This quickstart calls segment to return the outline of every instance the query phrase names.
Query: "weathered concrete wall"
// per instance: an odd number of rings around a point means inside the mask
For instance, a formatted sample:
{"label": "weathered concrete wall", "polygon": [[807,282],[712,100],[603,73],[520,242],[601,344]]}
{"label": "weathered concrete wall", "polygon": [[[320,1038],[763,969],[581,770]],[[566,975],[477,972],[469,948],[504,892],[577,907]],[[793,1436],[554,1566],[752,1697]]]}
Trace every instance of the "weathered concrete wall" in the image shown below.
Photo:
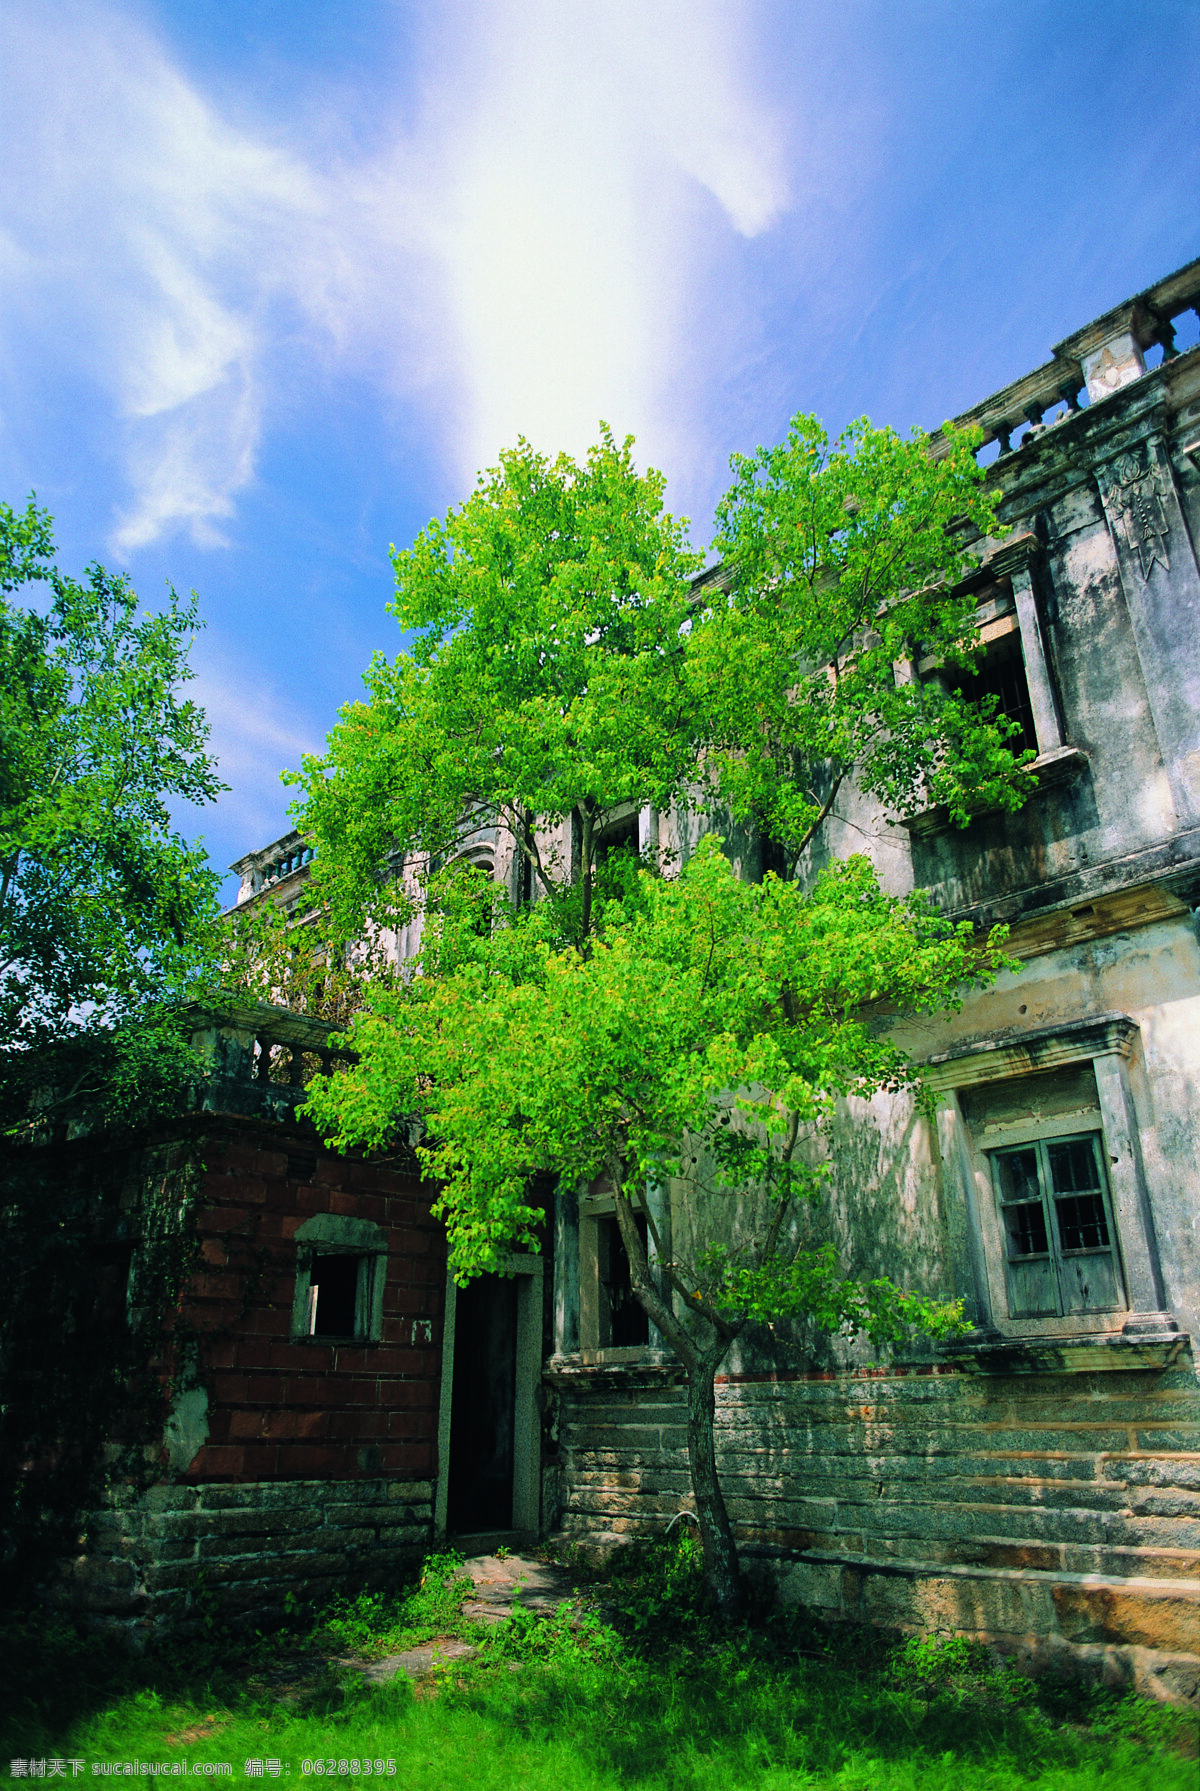
{"label": "weathered concrete wall", "polygon": [[[958,1630],[983,1637],[1034,1665],[1080,1666],[1173,1698],[1195,1697],[1200,1686],[1200,1395],[1190,1363],[1160,1372],[1039,1375],[970,1375],[940,1367],[870,1371],[787,1370],[727,1378],[718,1384],[717,1433],[721,1476],[746,1566],[777,1581],[780,1595],[829,1616],[912,1630]],[[562,1535],[594,1550],[659,1533],[691,1500],[684,1447],[684,1410],[677,1369],[590,1369],[553,1370],[547,1379],[557,1403]]]}
{"label": "weathered concrete wall", "polygon": [[166,1626],[183,1629],[217,1610],[232,1620],[268,1626],[287,1615],[286,1598],[313,1605],[337,1591],[408,1570],[428,1549],[432,1528],[432,1486],[429,1481],[364,1479],[348,1481],[298,1480],[252,1484],[159,1485],[140,1496],[128,1494],[89,1519],[89,1548],[67,1565],[52,1600],[88,1617],[96,1627],[138,1639]]}

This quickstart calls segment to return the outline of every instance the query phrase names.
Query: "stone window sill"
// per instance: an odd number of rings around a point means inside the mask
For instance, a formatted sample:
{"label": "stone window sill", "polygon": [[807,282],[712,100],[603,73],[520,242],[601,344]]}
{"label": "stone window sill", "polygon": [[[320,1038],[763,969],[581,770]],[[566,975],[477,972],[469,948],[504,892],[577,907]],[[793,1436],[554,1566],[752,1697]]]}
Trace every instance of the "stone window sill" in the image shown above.
{"label": "stone window sill", "polygon": [[1032,1374],[1162,1370],[1174,1364],[1190,1347],[1190,1336],[1177,1330],[1173,1320],[1164,1317],[1159,1327],[1138,1322],[1124,1330],[1099,1334],[1049,1335],[1042,1337],[1005,1338],[999,1332],[981,1332],[943,1344],[938,1351],[940,1361],[971,1372],[989,1374]]}
{"label": "stone window sill", "polygon": [[639,1385],[681,1381],[684,1376],[684,1369],[674,1358],[660,1351],[640,1347],[618,1350],[588,1351],[553,1356],[546,1362],[543,1373],[550,1380],[572,1382],[577,1385],[602,1384],[606,1386]]}
{"label": "stone window sill", "polygon": [[[1037,792],[1071,782],[1088,767],[1088,755],[1076,747],[1061,746],[1039,756],[1029,767],[1037,779]],[[946,806],[940,805],[902,820],[901,824],[914,838],[951,830],[955,825]],[[1000,810],[981,810],[976,819]]]}

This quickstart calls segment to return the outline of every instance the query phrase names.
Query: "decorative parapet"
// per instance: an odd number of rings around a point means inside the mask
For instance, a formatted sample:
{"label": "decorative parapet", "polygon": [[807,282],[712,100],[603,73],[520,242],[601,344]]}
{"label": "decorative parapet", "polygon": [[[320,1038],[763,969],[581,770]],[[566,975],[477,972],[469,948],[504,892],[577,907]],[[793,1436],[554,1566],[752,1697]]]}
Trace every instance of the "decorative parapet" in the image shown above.
{"label": "decorative parapet", "polygon": [[334,1029],[331,1024],[267,1004],[235,1001],[219,1008],[195,1009],[192,1045],[208,1065],[208,1075],[200,1089],[198,1106],[204,1111],[245,1114],[281,1120],[291,1119],[313,1075],[329,1073],[336,1059],[347,1060],[350,1054],[332,1050],[329,1041]]}
{"label": "decorative parapet", "polygon": [[289,893],[282,887],[295,878],[297,892],[313,859],[316,850],[299,831],[293,830],[265,847],[245,855],[229,867],[241,879],[235,907],[242,906],[267,890],[277,889],[284,898]]}
{"label": "decorative parapet", "polygon": [[[1054,347],[1052,359],[953,419],[957,427],[979,426],[985,434],[979,452],[998,442],[1001,459],[1081,410],[1083,394],[1093,405],[1146,373],[1146,350],[1160,346],[1164,363],[1176,358],[1174,321],[1191,310],[1200,315],[1200,263],[1197,259],[1073,333]],[[930,439],[935,455],[943,438],[935,431]]]}

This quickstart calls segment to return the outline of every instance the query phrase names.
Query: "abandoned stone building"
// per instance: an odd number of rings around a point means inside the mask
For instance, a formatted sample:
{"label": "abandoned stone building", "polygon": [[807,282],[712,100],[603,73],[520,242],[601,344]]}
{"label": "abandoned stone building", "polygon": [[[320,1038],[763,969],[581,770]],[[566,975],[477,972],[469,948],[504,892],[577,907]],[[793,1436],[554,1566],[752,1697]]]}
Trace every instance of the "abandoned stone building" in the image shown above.
{"label": "abandoned stone building", "polygon": [[[949,1015],[907,1025],[902,1040],[924,1068],[932,1105],[904,1093],[853,1106],[839,1121],[830,1214],[852,1269],[963,1297],[976,1329],[965,1341],[871,1363],[863,1350],[831,1341],[816,1353],[749,1331],[726,1360],[717,1389],[722,1476],[746,1566],[828,1618],[981,1634],[1031,1663],[1088,1665],[1174,1698],[1200,1689],[1200,1236],[1200,263],[1193,263],[1060,342],[1049,361],[958,419],[980,425],[1011,533],[983,552],[973,583],[986,652],[980,676],[1036,752],[1037,791],[1019,812],[954,828],[936,811],[899,825],[853,792],[825,823],[818,857],[869,850],[888,888],[928,887],[945,912],[983,927],[1004,919],[1020,967]],[[545,1250],[456,1293],[424,1190],[408,1169],[334,1157],[292,1116],[297,1088],[271,1067],[271,1049],[322,1050],[321,1028],[275,1011],[241,1009],[199,1027],[222,1066],[192,1124],[206,1136],[202,1267],[189,1298],[225,1306],[205,1378],[176,1399],[164,1483],[108,1519],[95,1560],[108,1560],[114,1613],[184,1601],[200,1564],[234,1601],[387,1563],[446,1532],[558,1534],[596,1549],[661,1529],[689,1503],[680,1371],[621,1292],[622,1257],[603,1197],[562,1190],[550,1202]],[[308,847],[295,833],[239,861],[239,904],[301,895]],[[271,1271],[243,1305],[224,1256],[252,1219],[271,1246]],[[687,818],[644,811],[620,822],[641,845],[689,845]],[[515,878],[512,849],[497,830],[473,836],[473,858],[501,880]]]}

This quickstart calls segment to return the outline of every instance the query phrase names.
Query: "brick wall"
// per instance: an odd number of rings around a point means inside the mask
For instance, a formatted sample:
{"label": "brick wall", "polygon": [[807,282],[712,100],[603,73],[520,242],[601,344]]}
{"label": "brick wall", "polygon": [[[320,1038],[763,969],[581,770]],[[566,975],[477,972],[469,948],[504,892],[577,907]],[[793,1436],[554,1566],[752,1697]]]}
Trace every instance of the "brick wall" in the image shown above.
{"label": "brick wall", "polygon": [[[1191,1365],[1157,1372],[973,1375],[940,1368],[906,1372],[851,1371],[731,1378],[718,1385],[717,1434],[723,1484],[747,1568],[776,1582],[780,1595],[832,1617],[912,1630],[954,1630],[982,1636],[1033,1665],[1085,1667],[1171,1698],[1194,1698],[1200,1685],[1200,1395]],[[547,1377],[557,1396],[562,1534],[596,1551],[662,1529],[691,1500],[685,1453],[683,1400],[677,1370],[568,1369]]]}
{"label": "brick wall", "polygon": [[[443,1233],[429,1215],[430,1194],[416,1179],[324,1150],[309,1136],[248,1127],[231,1127],[205,1140],[198,1233],[203,1260],[180,1309],[184,1324],[202,1334],[199,1365],[208,1389],[208,1440],[182,1474],[187,1482],[373,1477],[428,1480],[434,1472],[445,1265]],[[297,1229],[317,1212],[370,1220],[389,1233],[382,1342],[351,1345],[291,1338]],[[429,1323],[429,1342],[414,1342],[414,1320]]]}
{"label": "brick wall", "polygon": [[[177,1387],[160,1482],[141,1494],[126,1486],[86,1522],[87,1546],[65,1569],[51,1596],[101,1626],[134,1634],[187,1621],[215,1607],[232,1617],[266,1624],[283,1616],[288,1594],[306,1604],[369,1580],[383,1580],[415,1564],[431,1543],[444,1285],[444,1234],[429,1215],[430,1194],[415,1177],[321,1148],[310,1130],[248,1118],[204,1116],[149,1144],[125,1173],[126,1186],[196,1187],[196,1262],[176,1314],[174,1359],[160,1366]],[[350,1345],[292,1336],[298,1228],[317,1214],[334,1214],[382,1226],[387,1239],[381,1340]]]}

